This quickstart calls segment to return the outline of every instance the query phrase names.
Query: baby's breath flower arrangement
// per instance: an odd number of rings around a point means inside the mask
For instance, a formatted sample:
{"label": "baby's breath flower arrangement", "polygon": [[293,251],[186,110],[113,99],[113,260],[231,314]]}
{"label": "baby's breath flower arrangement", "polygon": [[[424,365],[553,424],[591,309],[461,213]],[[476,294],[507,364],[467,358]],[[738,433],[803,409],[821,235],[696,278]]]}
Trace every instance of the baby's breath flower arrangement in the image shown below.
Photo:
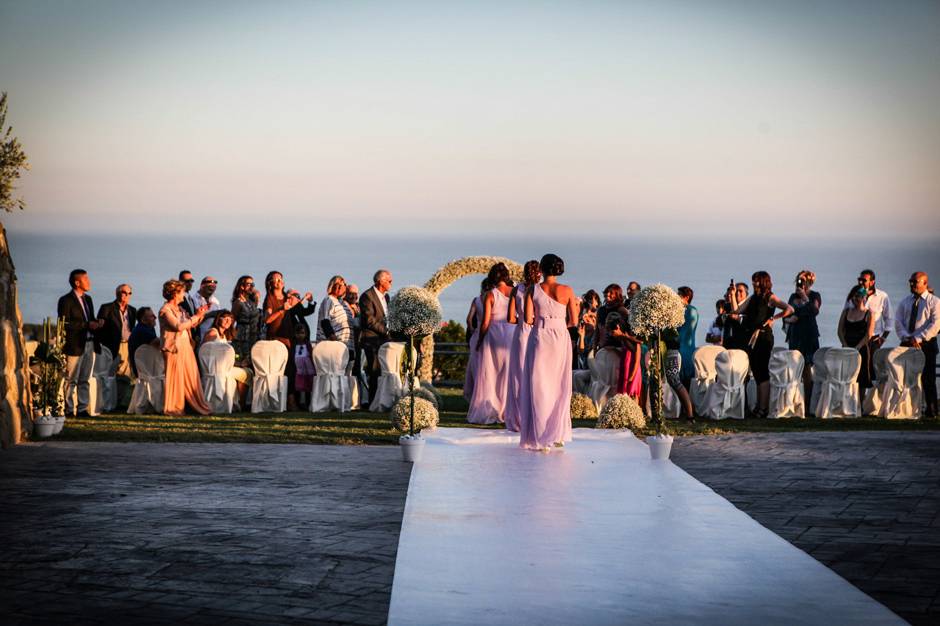
{"label": "baby's breath flower arrangement", "polygon": [[598,417],[597,409],[593,401],[587,395],[580,393],[572,393],[570,405],[571,419],[592,419]]}
{"label": "baby's breath flower arrangement", "polygon": [[441,306],[436,294],[425,288],[414,286],[409,286],[402,289],[391,298],[389,306],[388,327],[390,332],[408,336],[408,346],[405,351],[407,359],[406,366],[411,401],[409,407],[412,413],[409,436],[415,437],[414,414],[416,407],[414,380],[415,376],[415,366],[411,361],[415,352],[414,345],[415,339],[432,335],[441,322]]}
{"label": "baby's breath flower arrangement", "polygon": [[434,428],[438,425],[439,419],[438,411],[431,402],[421,397],[404,396],[393,405],[390,415],[393,426],[401,432],[406,432],[410,431],[412,436],[417,431]]}
{"label": "baby's breath flower arrangement", "polygon": [[610,398],[600,413],[597,424],[597,428],[628,429],[635,431],[645,428],[646,424],[646,418],[641,408],[633,398],[625,394],[618,394]]}
{"label": "baby's breath flower arrangement", "polygon": [[428,389],[424,387],[422,382],[422,386],[416,387],[414,390],[414,396],[428,401],[433,405],[435,409],[439,409],[439,402],[436,396]]}
{"label": "baby's breath flower arrangement", "polygon": [[684,322],[685,307],[677,293],[668,286],[661,284],[655,284],[642,289],[631,301],[629,321],[633,333],[642,338],[651,346],[649,378],[650,378],[652,414],[658,434],[664,434],[666,430],[662,396],[663,364],[661,345],[662,333],[679,328]]}

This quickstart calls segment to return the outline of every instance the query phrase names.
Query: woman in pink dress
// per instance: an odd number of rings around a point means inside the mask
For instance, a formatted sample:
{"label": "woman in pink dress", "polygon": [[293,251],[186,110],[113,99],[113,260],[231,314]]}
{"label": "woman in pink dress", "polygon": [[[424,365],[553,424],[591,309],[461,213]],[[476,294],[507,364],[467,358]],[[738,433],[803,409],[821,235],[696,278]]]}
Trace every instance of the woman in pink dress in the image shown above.
{"label": "woman in pink dress", "polygon": [[468,360],[463,391],[464,398],[469,402],[471,401],[475,385],[476,371],[478,366],[480,354],[476,349],[478,330],[483,318],[483,296],[493,287],[487,276],[481,283],[481,291],[480,296],[474,298],[467,316],[467,331],[469,335],[468,343],[469,349]]}
{"label": "woman in pink dress", "polygon": [[532,326],[526,323],[524,317],[524,309],[525,295],[528,288],[537,284],[541,278],[538,261],[530,260],[525,265],[523,271],[524,284],[517,284],[513,289],[510,299],[510,306],[508,316],[510,324],[515,325],[510,347],[509,366],[509,378],[505,414],[505,423],[507,430],[518,432],[520,427],[520,419],[521,411],[519,398],[522,384],[525,377],[525,357],[529,334]]}
{"label": "woman in pink dress", "polygon": [[190,329],[197,326],[202,322],[208,306],[198,308],[194,317],[188,318],[179,306],[185,295],[183,283],[177,280],[170,280],[163,284],[163,295],[166,301],[159,313],[161,339],[160,343],[165,362],[164,415],[182,416],[187,404],[195,412],[202,415],[209,415],[212,411],[204,399],[196,357],[193,347]]}
{"label": "woman in pink dress", "polygon": [[509,299],[513,286],[509,271],[504,263],[498,262],[491,267],[488,277],[493,288],[483,296],[483,314],[475,348],[480,353],[475,376],[475,384],[468,413],[468,422],[476,424],[503,423],[508,384],[509,366],[509,352],[513,328],[508,321]]}
{"label": "woman in pink dress", "polygon": [[540,262],[540,269],[544,279],[542,283],[527,289],[525,303],[525,320],[533,325],[526,350],[525,368],[526,376],[521,387],[520,448],[547,451],[571,441],[571,426],[570,407],[572,384],[571,366],[572,358],[572,344],[569,329],[578,323],[578,300],[570,286],[558,283],[556,277],[564,273],[564,260],[553,254],[546,254]]}

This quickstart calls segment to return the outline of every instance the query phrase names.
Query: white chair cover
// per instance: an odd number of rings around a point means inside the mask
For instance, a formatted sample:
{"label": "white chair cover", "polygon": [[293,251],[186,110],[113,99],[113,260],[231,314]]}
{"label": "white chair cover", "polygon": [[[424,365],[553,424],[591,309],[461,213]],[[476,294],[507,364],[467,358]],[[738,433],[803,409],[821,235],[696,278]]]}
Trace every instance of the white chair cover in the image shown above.
{"label": "white chair cover", "polygon": [[696,411],[700,414],[704,414],[706,396],[709,388],[714,382],[716,376],[715,363],[717,356],[726,350],[722,346],[706,345],[696,349],[693,355],[693,361],[695,376],[691,383],[690,391],[691,399]]}
{"label": "white chair cover", "polygon": [[111,411],[117,406],[117,385],[115,373],[116,365],[113,358],[109,348],[102,346],[101,353],[96,355],[92,375],[89,381],[89,393],[88,414],[96,415],[104,411]]}
{"label": "white chair cover", "polygon": [[805,418],[805,402],[802,378],[804,367],[804,359],[800,351],[782,349],[773,351],[769,362],[770,386],[768,417],[772,418],[795,417]]}
{"label": "white chair cover", "polygon": [[746,410],[745,379],[749,370],[749,362],[747,353],[741,350],[726,350],[717,355],[715,363],[716,375],[714,383],[709,387],[705,401],[705,416],[714,419],[722,419],[728,417],[744,419]]}
{"label": "white chair cover", "polygon": [[199,358],[203,393],[206,401],[214,413],[230,414],[237,405],[237,382],[233,372],[236,354],[233,347],[226,343],[213,341],[203,344],[199,350]]}
{"label": "white chair cover", "polygon": [[380,347],[377,358],[380,364],[381,372],[377,382],[375,396],[370,403],[369,410],[373,412],[387,412],[404,393],[401,376],[401,361],[405,347],[404,342],[387,342]]}
{"label": "white chair cover", "polygon": [[822,364],[825,371],[825,380],[821,384],[820,394],[814,412],[817,418],[849,417],[858,417],[860,413],[857,378],[861,365],[861,356],[858,351],[853,348],[829,348],[825,353],[822,361],[816,361],[817,366]]}
{"label": "white chair cover", "polygon": [[252,383],[252,413],[267,412],[284,412],[286,408],[288,391],[288,381],[284,373],[289,355],[287,347],[282,342],[271,340],[257,341],[251,349],[251,358],[254,371],[254,377]]}
{"label": "white chair cover", "polygon": [[572,389],[573,393],[581,393],[586,395],[589,393],[591,380],[591,373],[590,364],[593,360],[593,358],[589,356],[589,369],[572,371]]}
{"label": "white chair cover", "polygon": [[611,348],[601,348],[596,354],[591,366],[591,381],[588,393],[599,413],[611,397],[617,393],[618,379],[620,374],[621,358],[617,351]]}
{"label": "white chair cover", "polygon": [[811,375],[813,382],[810,401],[808,407],[811,412],[815,415],[816,407],[818,404],[820,394],[828,376],[825,361],[825,355],[832,347],[821,347],[814,353],[813,364],[811,367]]}
{"label": "white chair cover", "polygon": [[324,340],[317,343],[313,349],[312,356],[316,373],[313,382],[310,405],[310,411],[316,412],[334,409],[342,412],[350,409],[352,405],[350,381],[355,381],[351,376],[347,376],[345,371],[349,360],[349,352],[344,342]]}
{"label": "white chair cover", "polygon": [[138,347],[134,355],[134,359],[138,375],[132,394],[127,413],[131,414],[162,413],[164,401],[165,364],[162,352],[156,347],[148,345]]}
{"label": "white chair cover", "polygon": [[915,348],[898,347],[890,350],[885,359],[885,385],[882,405],[879,415],[890,419],[919,418],[924,397],[921,380],[921,375],[926,363],[924,352]]}
{"label": "white chair cover", "polygon": [[866,390],[862,405],[862,411],[864,415],[881,415],[882,411],[883,403],[888,384],[887,365],[887,358],[892,349],[884,347],[875,351],[871,358],[873,363],[871,363],[873,378],[872,383],[872,387]]}

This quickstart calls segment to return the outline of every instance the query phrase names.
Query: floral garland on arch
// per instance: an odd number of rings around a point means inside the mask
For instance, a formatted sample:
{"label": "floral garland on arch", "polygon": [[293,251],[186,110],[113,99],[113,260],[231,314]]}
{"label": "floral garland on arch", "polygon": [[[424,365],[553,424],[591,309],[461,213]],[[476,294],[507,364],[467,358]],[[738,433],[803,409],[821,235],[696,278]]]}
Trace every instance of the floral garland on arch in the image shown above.
{"label": "floral garland on arch", "polygon": [[[523,266],[508,258],[497,256],[472,256],[450,261],[436,271],[423,287],[437,296],[446,288],[458,280],[471,275],[487,274],[494,264],[501,262],[507,266],[514,281],[522,280]],[[424,381],[430,381],[433,377],[433,364],[434,344],[433,335],[427,335],[421,342],[421,346],[423,357],[419,378]]]}
{"label": "floral garland on arch", "polygon": [[629,323],[633,333],[642,338],[651,347],[649,376],[651,392],[652,417],[659,435],[667,431],[663,408],[662,388],[664,360],[661,337],[663,332],[674,331],[684,323],[685,305],[675,291],[663,284],[655,284],[642,289],[630,302]]}

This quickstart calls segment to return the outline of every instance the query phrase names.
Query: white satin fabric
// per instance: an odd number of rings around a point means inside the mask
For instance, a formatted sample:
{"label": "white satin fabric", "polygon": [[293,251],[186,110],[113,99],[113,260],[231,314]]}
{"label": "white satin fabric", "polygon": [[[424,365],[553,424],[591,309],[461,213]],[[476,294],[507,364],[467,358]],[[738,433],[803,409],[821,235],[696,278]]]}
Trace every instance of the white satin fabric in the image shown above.
{"label": "white satin fabric", "polygon": [[924,352],[915,348],[899,347],[890,350],[885,356],[884,375],[885,380],[880,411],[876,414],[882,417],[893,419],[920,418],[924,396],[921,379],[921,375],[926,363]]}
{"label": "white satin fabric", "polygon": [[164,401],[165,365],[162,352],[156,347],[149,345],[143,345],[136,349],[134,356],[135,364],[138,375],[132,394],[127,413],[131,414],[162,413]]}
{"label": "white satin fabric", "polygon": [[404,392],[401,375],[402,366],[401,362],[406,345],[402,342],[388,342],[380,346],[377,357],[381,369],[381,373],[377,380],[375,395],[370,404],[369,408],[370,412],[385,412],[391,409]]}
{"label": "white satin fabric", "polygon": [[[840,348],[830,348],[824,353],[822,361],[816,360],[817,366],[822,365],[825,378],[821,380],[817,378],[814,382],[814,386],[820,386],[819,396],[814,411],[817,418],[858,417],[860,413],[857,378],[861,365],[861,355],[853,348]],[[819,358],[818,350],[815,359]]]}
{"label": "white satin fabric", "polygon": [[802,378],[804,367],[804,359],[800,351],[783,349],[773,351],[769,362],[770,386],[768,417],[773,418],[805,417],[805,402]]}
{"label": "white satin fabric", "polygon": [[313,412],[327,411],[334,409],[343,412],[349,410],[352,405],[350,386],[351,377],[346,375],[346,369],[349,359],[348,349],[344,342],[324,340],[317,343],[313,349],[312,356],[316,373],[314,377],[309,410]]}
{"label": "white satin fabric", "polygon": [[230,344],[214,341],[205,343],[200,347],[198,355],[200,365],[202,389],[205,400],[214,414],[228,414],[237,408],[237,382],[234,372],[235,352]]}
{"label": "white satin fabric", "polygon": [[254,373],[252,385],[252,413],[267,412],[282,412],[286,410],[288,391],[288,380],[284,373],[289,355],[287,347],[282,342],[271,340],[263,340],[255,343],[251,350],[251,357]]}
{"label": "white satin fabric", "polygon": [[716,373],[715,362],[718,355],[727,350],[723,346],[706,345],[698,348],[693,354],[693,361],[695,376],[691,382],[690,393],[693,405],[699,414],[704,414],[706,397],[709,389],[715,381]]}
{"label": "white satin fabric", "polygon": [[89,390],[88,413],[93,416],[102,412],[113,410],[117,404],[117,385],[115,372],[121,361],[114,360],[109,348],[102,346],[100,354],[96,355],[92,375],[89,380]]}
{"label": "white satin fabric", "polygon": [[622,359],[615,349],[609,348],[603,348],[597,352],[591,365],[591,380],[588,393],[599,413],[611,397],[617,393],[619,372]]}
{"label": "white satin fabric", "polygon": [[704,415],[712,419],[722,419],[728,417],[744,420],[746,408],[745,379],[749,370],[749,362],[747,353],[741,350],[725,350],[718,355],[715,362],[716,376],[715,381],[710,387],[706,396]]}
{"label": "white satin fabric", "polygon": [[862,411],[864,415],[881,415],[885,392],[887,387],[887,358],[892,349],[884,347],[875,351],[872,356],[872,387],[866,390],[865,394],[862,400]]}
{"label": "white satin fabric", "polygon": [[825,365],[825,355],[832,347],[821,347],[815,353],[813,359],[814,363],[811,367],[811,376],[813,381],[813,385],[808,406],[809,411],[816,415],[815,411],[818,404],[821,391],[828,374]]}

